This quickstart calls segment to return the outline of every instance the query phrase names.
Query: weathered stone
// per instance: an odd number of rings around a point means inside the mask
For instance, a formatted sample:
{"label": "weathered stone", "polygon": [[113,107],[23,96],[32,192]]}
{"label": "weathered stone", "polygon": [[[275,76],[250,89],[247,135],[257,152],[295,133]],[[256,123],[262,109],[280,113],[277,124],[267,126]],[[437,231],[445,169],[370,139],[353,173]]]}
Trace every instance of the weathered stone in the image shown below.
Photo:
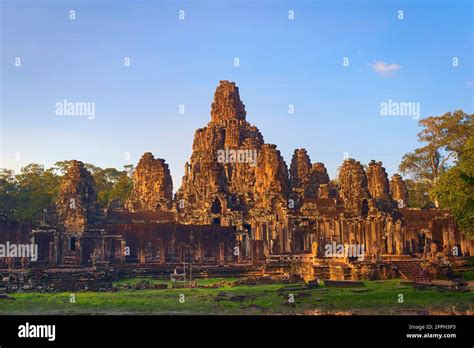
{"label": "weathered stone", "polygon": [[217,123],[222,121],[235,120],[240,120],[244,121],[246,114],[245,107],[240,98],[239,91],[234,82],[228,82],[230,81],[219,81],[219,85],[215,91],[214,100],[211,107],[211,113],[212,121]]}
{"label": "weathered stone", "polygon": [[327,184],[323,184],[319,186],[318,193],[318,197],[321,198],[330,198],[330,189],[328,185]]}
{"label": "weathered stone", "polygon": [[311,180],[311,171],[312,167],[310,158],[307,154],[306,149],[295,149],[290,166],[290,180],[292,191],[301,199],[312,197],[314,197],[316,193],[316,188]]}
{"label": "weathered stone", "polygon": [[211,218],[217,215],[223,217],[237,213],[244,217],[249,215],[252,208],[270,208],[274,203],[276,197],[280,201],[286,201],[289,192],[288,171],[285,163],[275,145],[264,144],[264,140],[258,129],[248,123],[245,119],[245,109],[235,84],[227,81],[220,81],[211,110],[212,119],[205,128],[196,130],[190,162],[185,164],[185,173],[180,190],[178,191],[176,204],[179,211],[185,212],[185,220],[197,223],[209,223]]}
{"label": "weathered stone", "polygon": [[368,189],[368,183],[366,174],[361,163],[351,158],[344,161],[339,172],[339,178],[340,196],[343,200],[346,208],[349,212],[360,215],[364,210],[368,209],[368,200],[370,196]]}
{"label": "weathered stone", "polygon": [[321,185],[326,185],[330,183],[330,179],[324,164],[320,162],[319,162],[312,164],[311,173],[311,179],[314,185],[320,186]]}
{"label": "weathered stone", "polygon": [[86,229],[88,224],[92,222],[97,212],[96,200],[97,196],[94,180],[90,172],[85,168],[83,163],[79,161],[73,160],[70,165],[60,185],[59,197],[56,203],[59,224],[63,224],[67,232],[81,233]]}
{"label": "weathered stone", "polygon": [[172,180],[168,166],[163,159],[155,158],[150,152],[146,152],[141,158],[135,170],[133,177],[133,189],[130,197],[126,203],[126,207],[129,211],[133,212],[152,211],[150,212],[161,211],[166,211],[172,207],[172,195],[173,187]]}
{"label": "weathered stone", "polygon": [[305,149],[295,149],[293,155],[290,167],[290,182],[293,190],[300,189],[305,189],[306,186],[309,185],[311,169],[311,161]]}
{"label": "weathered stone", "polygon": [[268,144],[264,144],[262,147],[258,165],[256,169],[255,192],[256,206],[263,208],[273,209],[276,203],[286,204],[286,200],[288,196],[290,188],[288,177],[288,169],[280,153],[276,148],[276,145]]}
{"label": "weathered stone", "polygon": [[[329,177],[326,169],[323,163],[317,162],[319,163],[312,164],[310,159],[305,149],[295,149],[290,166],[290,181],[293,194],[299,201],[306,198],[314,198],[319,196],[318,192],[321,185],[325,185],[329,184]],[[329,198],[329,188],[323,187],[322,195],[327,195]]]}
{"label": "weathered stone", "polygon": [[390,183],[390,191],[392,199],[397,202],[399,209],[408,205],[408,190],[405,182],[399,174],[396,174],[392,176]]}
{"label": "weathered stone", "polygon": [[114,275],[108,271],[92,271],[85,269],[34,269],[16,272],[3,270],[0,271],[0,278],[4,278],[8,275],[8,283],[0,279],[0,286],[6,293],[27,292],[58,292],[87,290],[92,291],[97,291],[101,289],[108,291],[113,291],[112,280]]}
{"label": "weathered stone", "polygon": [[375,162],[373,159],[369,164],[367,170],[368,189],[372,197],[377,200],[389,200],[390,196],[389,191],[389,182],[387,174],[384,167],[382,166],[382,162]]}

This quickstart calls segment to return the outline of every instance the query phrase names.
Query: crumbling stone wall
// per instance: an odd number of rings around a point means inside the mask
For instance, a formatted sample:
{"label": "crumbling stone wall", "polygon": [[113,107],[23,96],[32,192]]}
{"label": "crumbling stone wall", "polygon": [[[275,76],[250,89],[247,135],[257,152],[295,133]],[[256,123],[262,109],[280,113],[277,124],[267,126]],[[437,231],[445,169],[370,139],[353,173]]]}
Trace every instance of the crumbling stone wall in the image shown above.
{"label": "crumbling stone wall", "polygon": [[86,290],[93,291],[108,291],[112,290],[112,282],[114,279],[114,274],[106,270],[98,271],[90,270],[80,270],[74,269],[70,270],[52,269],[47,270],[39,269],[33,269],[24,271],[0,271],[0,293],[33,292],[53,292],[76,291]]}

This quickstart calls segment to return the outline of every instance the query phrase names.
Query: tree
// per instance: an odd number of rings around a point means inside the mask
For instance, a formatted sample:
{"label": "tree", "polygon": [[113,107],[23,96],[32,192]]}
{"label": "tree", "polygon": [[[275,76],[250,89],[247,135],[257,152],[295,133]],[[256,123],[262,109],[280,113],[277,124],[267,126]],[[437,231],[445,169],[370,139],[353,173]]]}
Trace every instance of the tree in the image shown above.
{"label": "tree", "polygon": [[[36,223],[40,221],[43,215],[44,209],[49,205],[55,202],[58,196],[61,181],[67,171],[71,161],[57,161],[52,168],[45,170],[43,165],[32,163],[22,168],[20,173],[16,175],[12,170],[0,169],[0,214],[6,215],[15,220],[26,221]],[[95,181],[98,195],[98,203],[107,206],[114,198],[123,202],[127,199],[131,192],[133,184],[131,174],[133,170],[133,166],[125,166],[123,171],[112,168],[103,169],[86,163],[86,168],[91,171]]]}
{"label": "tree", "polygon": [[[113,199],[117,199],[123,202],[127,199],[133,186],[131,176],[133,172],[133,165],[125,165],[123,170],[121,171],[114,168],[104,168],[98,167],[89,163],[85,163],[84,166],[93,176],[98,197],[98,203],[106,207]],[[52,170],[53,170],[63,177],[72,161],[65,160],[56,162]]]}
{"label": "tree", "polygon": [[455,166],[442,174],[432,192],[432,194],[439,198],[442,207],[450,208],[453,213],[459,226],[465,229],[469,234],[474,235],[474,131],[471,131],[472,136],[467,141],[461,150],[459,159]]}
{"label": "tree", "polygon": [[63,160],[65,161],[57,161],[51,169],[57,173],[58,175],[63,176],[65,175],[72,161],[68,160]]}
{"label": "tree", "polygon": [[408,193],[408,206],[414,208],[426,208],[430,206],[431,201],[429,196],[430,184],[425,181],[418,181],[410,179],[406,179],[405,182],[407,187]]}
{"label": "tree", "polygon": [[114,186],[110,192],[109,197],[109,203],[113,200],[118,200],[123,203],[130,195],[132,191],[133,186],[133,182],[132,178],[128,175],[121,175],[121,176]]}
{"label": "tree", "polygon": [[[473,116],[458,110],[453,113],[449,112],[441,116],[430,116],[419,121],[419,125],[425,128],[421,132],[417,134],[419,142],[425,145],[403,156],[399,169],[401,173],[410,175],[414,180],[428,182],[430,190],[435,186],[441,174],[446,171],[450,162],[454,160],[461,155],[463,147],[469,136],[469,130],[472,128]],[[435,206],[439,206],[438,198],[434,196]]]}
{"label": "tree", "polygon": [[16,207],[16,202],[18,194],[18,185],[15,178],[13,170],[4,169],[0,169],[0,214],[11,216]]}
{"label": "tree", "polygon": [[132,180],[129,174],[129,167],[127,167],[122,171],[112,168],[101,169],[96,167],[95,172],[93,175],[98,195],[98,203],[107,206],[113,199],[117,199],[123,202],[127,199],[131,191],[133,185]]}
{"label": "tree", "polygon": [[3,213],[13,218],[18,220],[36,222],[40,221],[43,214],[44,209],[56,199],[59,187],[59,179],[52,169],[45,171],[42,165],[32,163],[22,168],[20,174],[13,176],[13,171],[2,170],[0,178],[0,193],[2,200],[1,209]]}

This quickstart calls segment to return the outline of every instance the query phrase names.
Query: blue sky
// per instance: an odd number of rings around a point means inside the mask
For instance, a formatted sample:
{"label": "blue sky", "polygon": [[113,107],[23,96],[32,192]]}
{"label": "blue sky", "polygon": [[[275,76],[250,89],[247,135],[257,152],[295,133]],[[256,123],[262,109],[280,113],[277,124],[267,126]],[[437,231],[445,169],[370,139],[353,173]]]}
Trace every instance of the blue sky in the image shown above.
{"label": "blue sky", "polygon": [[[467,1],[205,1],[23,1],[1,0],[1,167],[17,169],[31,162],[42,163],[49,167],[57,160],[76,159],[103,167],[121,168],[124,164],[135,163],[147,150],[169,162],[175,190],[180,186],[185,163],[190,157],[194,131],[210,121],[210,106],[218,80],[236,81],[247,110],[247,120],[259,128],[266,142],[277,144],[289,166],[294,148],[306,148],[313,162],[324,162],[333,179],[346,153],[366,164],[372,159],[382,160],[390,176],[396,172],[402,156],[418,146],[416,134],[421,130],[412,116],[380,116],[380,104],[389,100],[420,103],[421,118],[459,109],[473,113],[473,1]],[[56,116],[55,105],[65,99],[74,102],[95,102],[96,118]],[[185,20],[179,20],[179,10],[185,10]],[[130,58],[131,67],[124,67],[125,56]],[[21,57],[21,67],[14,66],[16,57]],[[179,104],[185,105],[185,114],[179,114]],[[240,67],[234,67],[234,57],[239,57]],[[289,104],[294,105],[294,114],[287,113]],[[70,10],[74,10],[77,18],[70,20]],[[343,67],[344,57],[349,58],[349,66]],[[453,57],[458,58],[459,66],[453,67]],[[294,19],[287,18],[290,10],[294,10]],[[399,19],[399,10],[403,10],[403,19]]]}

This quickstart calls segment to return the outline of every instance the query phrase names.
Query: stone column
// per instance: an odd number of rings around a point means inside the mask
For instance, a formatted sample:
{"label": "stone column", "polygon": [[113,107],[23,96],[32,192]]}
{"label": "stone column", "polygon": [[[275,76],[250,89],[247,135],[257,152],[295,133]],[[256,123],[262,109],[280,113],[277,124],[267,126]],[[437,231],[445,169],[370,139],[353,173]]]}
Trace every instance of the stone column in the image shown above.
{"label": "stone column", "polygon": [[139,257],[139,263],[141,264],[145,264],[145,252],[143,248],[143,245],[140,250]]}
{"label": "stone column", "polygon": [[341,242],[343,242],[344,238],[343,239],[343,234],[341,230],[340,220],[336,218],[334,219],[335,231],[336,235]]}
{"label": "stone column", "polygon": [[105,259],[106,252],[105,239],[103,238],[101,238],[101,250],[100,261],[104,261]]}
{"label": "stone column", "polygon": [[394,228],[394,232],[396,245],[396,254],[398,255],[402,255],[404,250],[404,242],[402,237],[403,233],[401,226],[399,223],[399,221],[397,221],[397,223]]}
{"label": "stone column", "polygon": [[178,252],[178,254],[179,262],[185,262],[185,246],[182,245],[182,243],[178,243],[178,248],[177,246]]}
{"label": "stone column", "polygon": [[125,242],[125,239],[122,239],[120,242],[120,263],[125,263],[125,257],[126,257],[125,253],[125,249],[127,246],[127,242]]}
{"label": "stone column", "polygon": [[224,263],[225,255],[224,244],[221,240],[219,243],[219,252],[218,261],[219,265],[223,265]]}
{"label": "stone column", "polygon": [[394,247],[393,244],[394,226],[391,223],[390,225],[387,225],[387,249],[388,247],[387,253],[391,255],[393,254]]}
{"label": "stone column", "polygon": [[159,242],[160,254],[160,264],[165,264],[166,256],[166,250],[164,240],[161,238]]}
{"label": "stone column", "polygon": [[202,257],[203,259],[202,250],[202,245],[200,239],[197,243],[196,258],[197,263],[202,263]]}
{"label": "stone column", "polygon": [[237,262],[240,263],[242,260],[242,255],[243,251],[242,246],[243,246],[243,242],[239,241],[237,241],[237,245],[236,245],[238,248]]}
{"label": "stone column", "polygon": [[78,265],[82,264],[82,255],[83,237],[81,236],[76,238],[76,265]]}
{"label": "stone column", "polygon": [[49,249],[49,261],[50,265],[55,266],[57,266],[57,240],[50,242]]}

